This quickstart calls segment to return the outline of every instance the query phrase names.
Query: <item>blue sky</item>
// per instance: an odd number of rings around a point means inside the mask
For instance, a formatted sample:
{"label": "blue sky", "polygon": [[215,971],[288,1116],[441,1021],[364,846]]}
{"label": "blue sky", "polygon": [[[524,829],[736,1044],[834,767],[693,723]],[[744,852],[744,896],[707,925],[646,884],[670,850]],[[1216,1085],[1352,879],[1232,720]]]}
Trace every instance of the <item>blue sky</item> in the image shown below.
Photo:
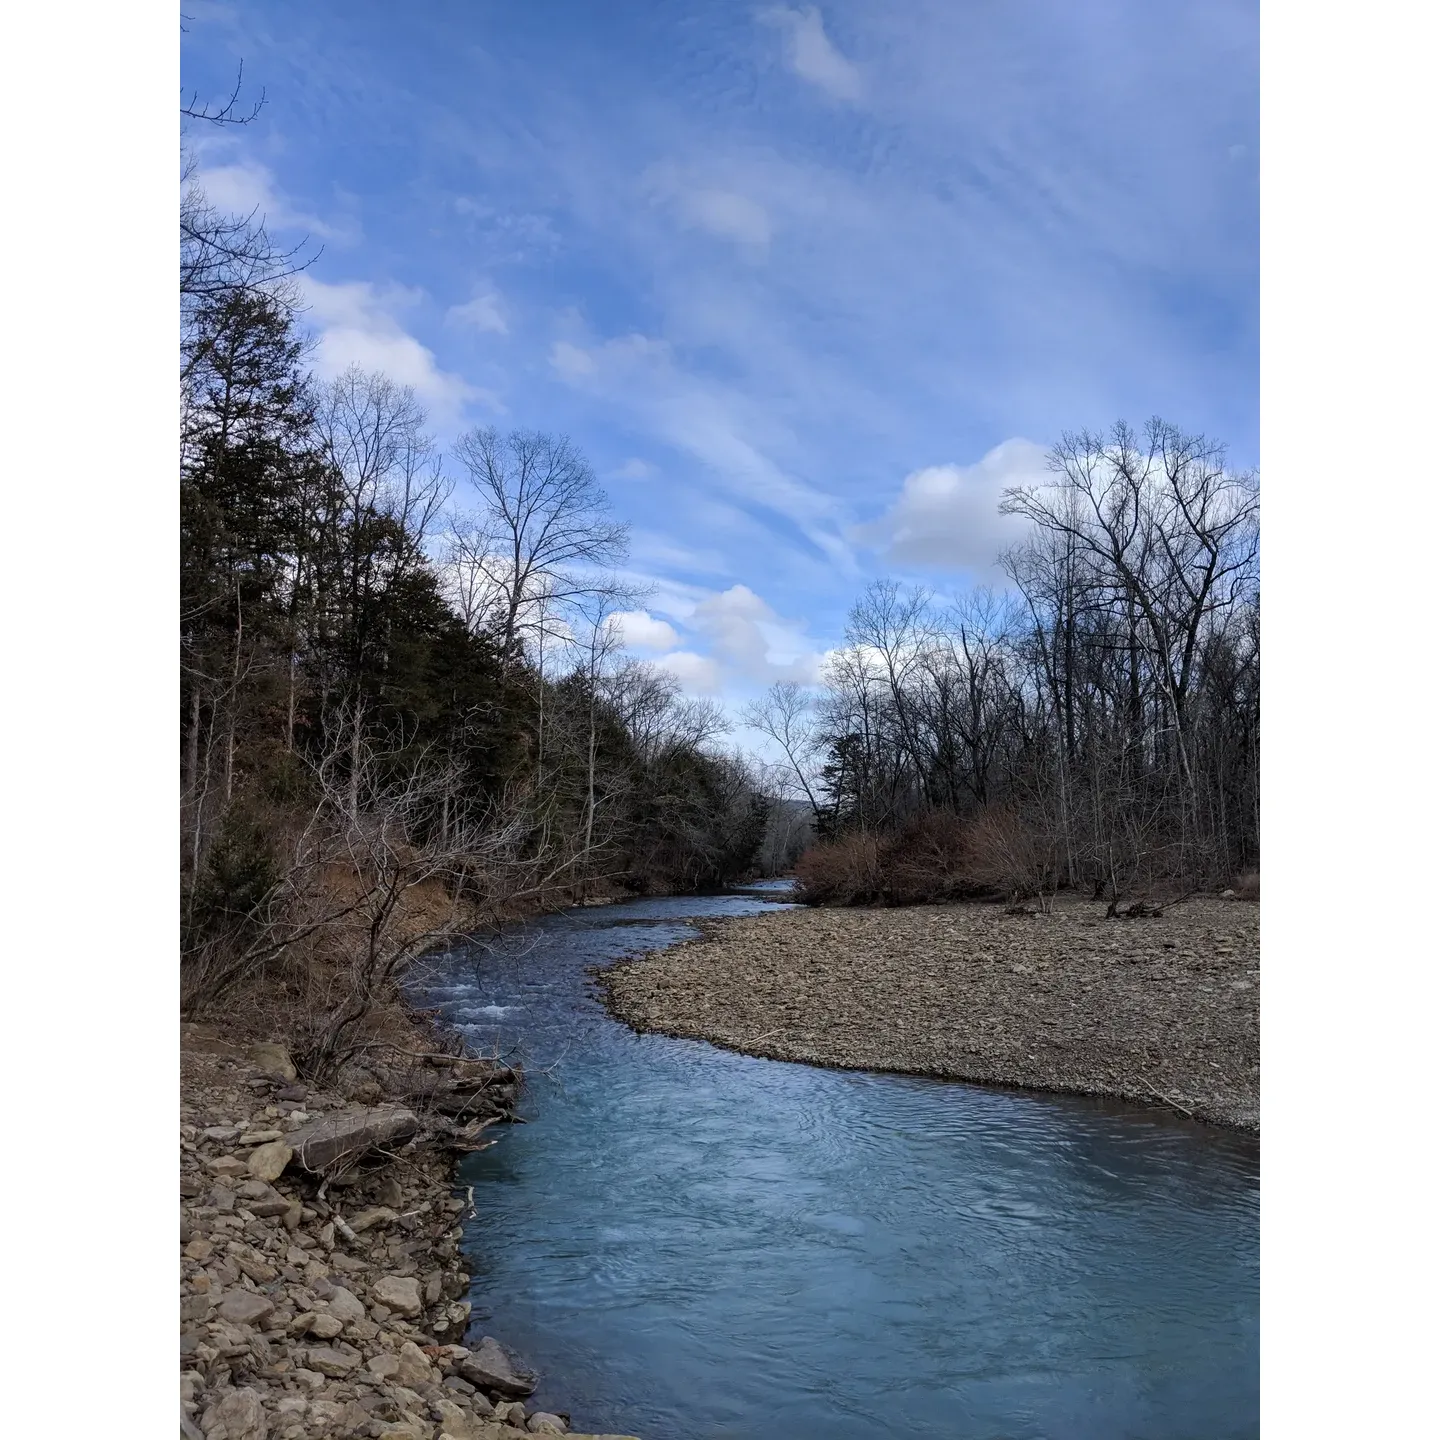
{"label": "blue sky", "polygon": [[777,678],[809,679],[843,631],[845,610],[868,579],[889,574],[951,590],[999,580],[992,561],[1011,533],[995,511],[1001,488],[1037,476],[1044,449],[1063,431],[1158,415],[1228,442],[1235,465],[1258,462],[1258,12],[1250,0],[932,0],[781,6],[690,0],[210,4],[187,0],[181,72],[187,90],[222,96],[243,57],[248,91],[266,90],[263,115],[245,130],[193,135],[215,200],[265,211],[272,229],[324,245],[304,284],[322,372],[355,361],[415,385],[442,439],[476,423],[566,431],[584,450],[633,533],[632,570],[654,593],[627,633],[637,651],[669,665],[691,690],[736,702]]}

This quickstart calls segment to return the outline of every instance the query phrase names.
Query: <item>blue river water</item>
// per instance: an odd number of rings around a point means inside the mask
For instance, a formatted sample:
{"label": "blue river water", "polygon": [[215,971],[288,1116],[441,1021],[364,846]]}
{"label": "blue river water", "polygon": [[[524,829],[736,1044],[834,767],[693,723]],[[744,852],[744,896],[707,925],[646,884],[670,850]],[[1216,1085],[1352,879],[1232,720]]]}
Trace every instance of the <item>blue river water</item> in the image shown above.
{"label": "blue river water", "polygon": [[461,1169],[476,1201],[465,1244],[473,1277],[474,1335],[493,1333],[542,1372],[533,1405],[572,1413],[576,1429],[637,1434],[645,1440],[865,1440],[888,1436],[962,1440],[1232,1440],[1258,1435],[1258,1142],[1147,1108],[753,1059],[697,1042],[634,1033],[605,1014],[588,970],[694,935],[692,916],[752,913],[785,898],[781,886],[702,897],[668,897],[564,912],[434,958],[423,992],[479,1051],[507,1054],[528,1072],[520,1123]]}

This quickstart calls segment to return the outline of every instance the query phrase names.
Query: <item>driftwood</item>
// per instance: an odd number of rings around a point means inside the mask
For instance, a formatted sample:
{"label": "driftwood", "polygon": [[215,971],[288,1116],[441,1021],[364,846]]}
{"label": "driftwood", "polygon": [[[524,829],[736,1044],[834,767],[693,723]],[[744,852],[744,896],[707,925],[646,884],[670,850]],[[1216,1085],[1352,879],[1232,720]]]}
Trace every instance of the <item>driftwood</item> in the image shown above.
{"label": "driftwood", "polygon": [[459,1118],[494,1119],[505,1117],[513,1108],[519,1089],[519,1077],[510,1068],[459,1062],[450,1070],[412,1069],[394,1090],[409,1104],[422,1111]]}
{"label": "driftwood", "polygon": [[346,1112],[316,1119],[284,1137],[294,1153],[293,1162],[311,1173],[327,1170],[358,1160],[374,1148],[388,1148],[413,1138],[420,1130],[420,1121],[413,1111],[405,1108],[389,1107]]}
{"label": "driftwood", "polygon": [[1163,915],[1163,906],[1143,900],[1136,901],[1127,906],[1120,906],[1117,900],[1112,900],[1107,910],[1105,919],[1114,919],[1158,918]]}

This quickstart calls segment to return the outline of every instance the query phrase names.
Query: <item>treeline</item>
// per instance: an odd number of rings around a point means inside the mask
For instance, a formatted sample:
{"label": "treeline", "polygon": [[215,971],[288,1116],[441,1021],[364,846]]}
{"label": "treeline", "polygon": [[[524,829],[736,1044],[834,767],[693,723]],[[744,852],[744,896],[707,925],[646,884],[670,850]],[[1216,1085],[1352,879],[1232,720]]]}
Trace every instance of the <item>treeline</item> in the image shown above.
{"label": "treeline", "polygon": [[383,375],[352,370],[324,384],[311,373],[292,274],[300,259],[274,246],[259,224],[219,214],[192,184],[182,211],[180,738],[183,985],[190,1008],[212,1006],[265,974],[297,994],[323,976],[323,997],[307,999],[314,1065],[337,1064],[376,997],[418,950],[459,924],[577,898],[598,887],[672,890],[716,886],[746,871],[765,831],[766,806],[745,763],[716,746],[725,726],[717,706],[683,700],[669,674],[623,655],[614,616],[639,598],[616,578],[627,541],[583,457],[563,437],[475,430],[442,456],[414,392]]}
{"label": "treeline", "polygon": [[901,902],[995,892],[1043,897],[1065,887],[1112,898],[1154,885],[1187,888],[1226,883],[1259,863],[1259,678],[1258,485],[1254,475],[1229,472],[1222,447],[1157,420],[1139,434],[1121,423],[1106,435],[1068,435],[1050,454],[1051,483],[1007,491],[1002,510],[1031,521],[1029,538],[1002,557],[1013,590],[942,605],[929,593],[886,581],[872,585],[850,613],[846,645],[831,658],[819,695],[778,685],[750,716],[787,755],[793,791],[807,799],[823,840],[801,863],[810,899]]}

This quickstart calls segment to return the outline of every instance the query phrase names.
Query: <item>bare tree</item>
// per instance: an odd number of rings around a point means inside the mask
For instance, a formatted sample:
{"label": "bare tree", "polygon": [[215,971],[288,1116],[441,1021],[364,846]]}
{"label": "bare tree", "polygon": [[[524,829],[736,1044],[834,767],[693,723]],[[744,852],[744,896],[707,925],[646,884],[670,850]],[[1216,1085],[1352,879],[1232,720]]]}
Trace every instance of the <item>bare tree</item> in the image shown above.
{"label": "bare tree", "polygon": [[321,392],[314,426],[329,488],[315,541],[322,558],[316,568],[320,599],[320,624],[348,637],[339,673],[332,678],[349,713],[354,758],[351,811],[357,813],[361,738],[366,718],[360,681],[384,637],[375,623],[376,600],[425,562],[425,543],[451,490],[439,452],[425,429],[426,414],[410,387],[397,385],[386,376],[351,367]]}
{"label": "bare tree", "polygon": [[773,683],[762,699],[750,702],[744,709],[745,722],[773,740],[784,754],[791,774],[810,805],[814,817],[818,820],[822,811],[812,778],[818,746],[818,739],[811,698],[797,682],[788,681]]}
{"label": "bare tree", "polygon": [[470,526],[466,560],[487,580],[497,598],[498,629],[508,654],[534,620],[539,604],[562,605],[614,588],[614,577],[597,573],[622,562],[627,553],[628,527],[607,517],[608,502],[586,460],[566,437],[521,430],[503,435],[492,427],[469,432],[456,443],[456,453],[485,504],[485,514]]}

